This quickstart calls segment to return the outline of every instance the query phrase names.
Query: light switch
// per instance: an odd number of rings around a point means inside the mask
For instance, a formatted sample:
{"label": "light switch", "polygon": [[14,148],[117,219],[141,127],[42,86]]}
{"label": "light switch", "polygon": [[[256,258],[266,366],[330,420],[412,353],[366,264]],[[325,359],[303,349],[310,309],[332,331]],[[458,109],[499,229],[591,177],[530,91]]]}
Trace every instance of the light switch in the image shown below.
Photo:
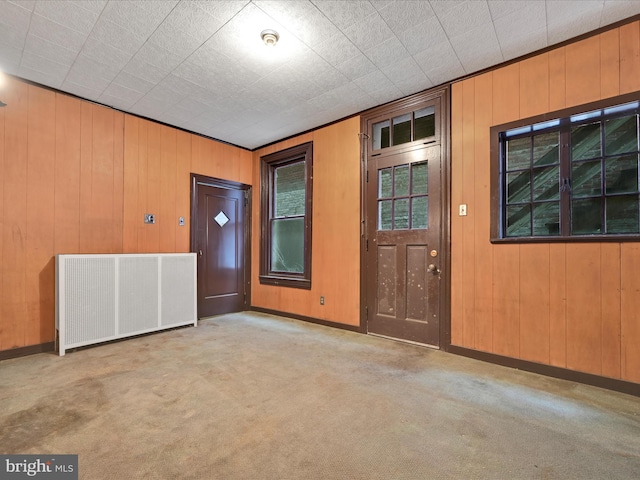
{"label": "light switch", "polygon": [[459,216],[466,216],[467,214],[467,204],[460,204],[459,207]]}

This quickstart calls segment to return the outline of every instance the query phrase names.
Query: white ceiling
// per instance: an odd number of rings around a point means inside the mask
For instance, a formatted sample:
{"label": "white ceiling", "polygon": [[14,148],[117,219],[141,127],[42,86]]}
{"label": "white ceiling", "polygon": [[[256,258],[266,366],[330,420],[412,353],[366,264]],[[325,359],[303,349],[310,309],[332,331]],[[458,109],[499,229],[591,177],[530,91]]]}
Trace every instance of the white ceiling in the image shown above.
{"label": "white ceiling", "polygon": [[[501,0],[359,1],[291,0],[287,1],[127,0],[0,0],[0,67],[4,72],[129,112],[251,149],[310,129],[568,39],[640,13],[640,0]],[[261,43],[260,31],[273,28],[281,34],[279,44],[270,50]]]}

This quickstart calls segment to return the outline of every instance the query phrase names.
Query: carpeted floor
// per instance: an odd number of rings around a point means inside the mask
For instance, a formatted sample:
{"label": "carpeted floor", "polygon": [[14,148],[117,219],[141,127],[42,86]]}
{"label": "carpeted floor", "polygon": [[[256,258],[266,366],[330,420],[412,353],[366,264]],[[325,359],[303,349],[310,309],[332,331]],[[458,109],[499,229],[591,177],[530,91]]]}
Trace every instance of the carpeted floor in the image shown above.
{"label": "carpeted floor", "polygon": [[79,453],[80,479],[447,479],[640,479],[640,398],[488,364],[457,356],[379,338],[256,313],[242,313],[202,320],[198,327],[181,329],[71,352],[64,357],[42,354],[0,362],[0,453]]}

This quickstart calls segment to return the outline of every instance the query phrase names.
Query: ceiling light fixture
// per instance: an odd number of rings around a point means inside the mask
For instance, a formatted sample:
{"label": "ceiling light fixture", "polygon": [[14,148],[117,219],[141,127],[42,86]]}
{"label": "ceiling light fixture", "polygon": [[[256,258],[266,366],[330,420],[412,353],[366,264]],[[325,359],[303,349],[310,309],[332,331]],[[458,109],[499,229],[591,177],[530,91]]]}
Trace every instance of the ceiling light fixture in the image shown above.
{"label": "ceiling light fixture", "polygon": [[279,39],[279,35],[275,30],[267,29],[268,30],[263,30],[261,33],[261,37],[266,46],[270,47],[274,47],[278,41]]}

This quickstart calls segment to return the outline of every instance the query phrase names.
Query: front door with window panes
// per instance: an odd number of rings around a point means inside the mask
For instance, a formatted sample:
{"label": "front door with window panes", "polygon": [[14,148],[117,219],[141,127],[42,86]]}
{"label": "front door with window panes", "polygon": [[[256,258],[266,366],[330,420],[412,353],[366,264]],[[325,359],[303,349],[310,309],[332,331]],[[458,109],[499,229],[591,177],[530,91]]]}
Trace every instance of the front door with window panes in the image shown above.
{"label": "front door with window panes", "polygon": [[441,279],[440,270],[444,263],[441,254],[441,149],[439,122],[439,103],[373,119],[368,123],[369,147],[366,177],[366,290],[367,332],[437,347],[440,343],[440,299]]}

